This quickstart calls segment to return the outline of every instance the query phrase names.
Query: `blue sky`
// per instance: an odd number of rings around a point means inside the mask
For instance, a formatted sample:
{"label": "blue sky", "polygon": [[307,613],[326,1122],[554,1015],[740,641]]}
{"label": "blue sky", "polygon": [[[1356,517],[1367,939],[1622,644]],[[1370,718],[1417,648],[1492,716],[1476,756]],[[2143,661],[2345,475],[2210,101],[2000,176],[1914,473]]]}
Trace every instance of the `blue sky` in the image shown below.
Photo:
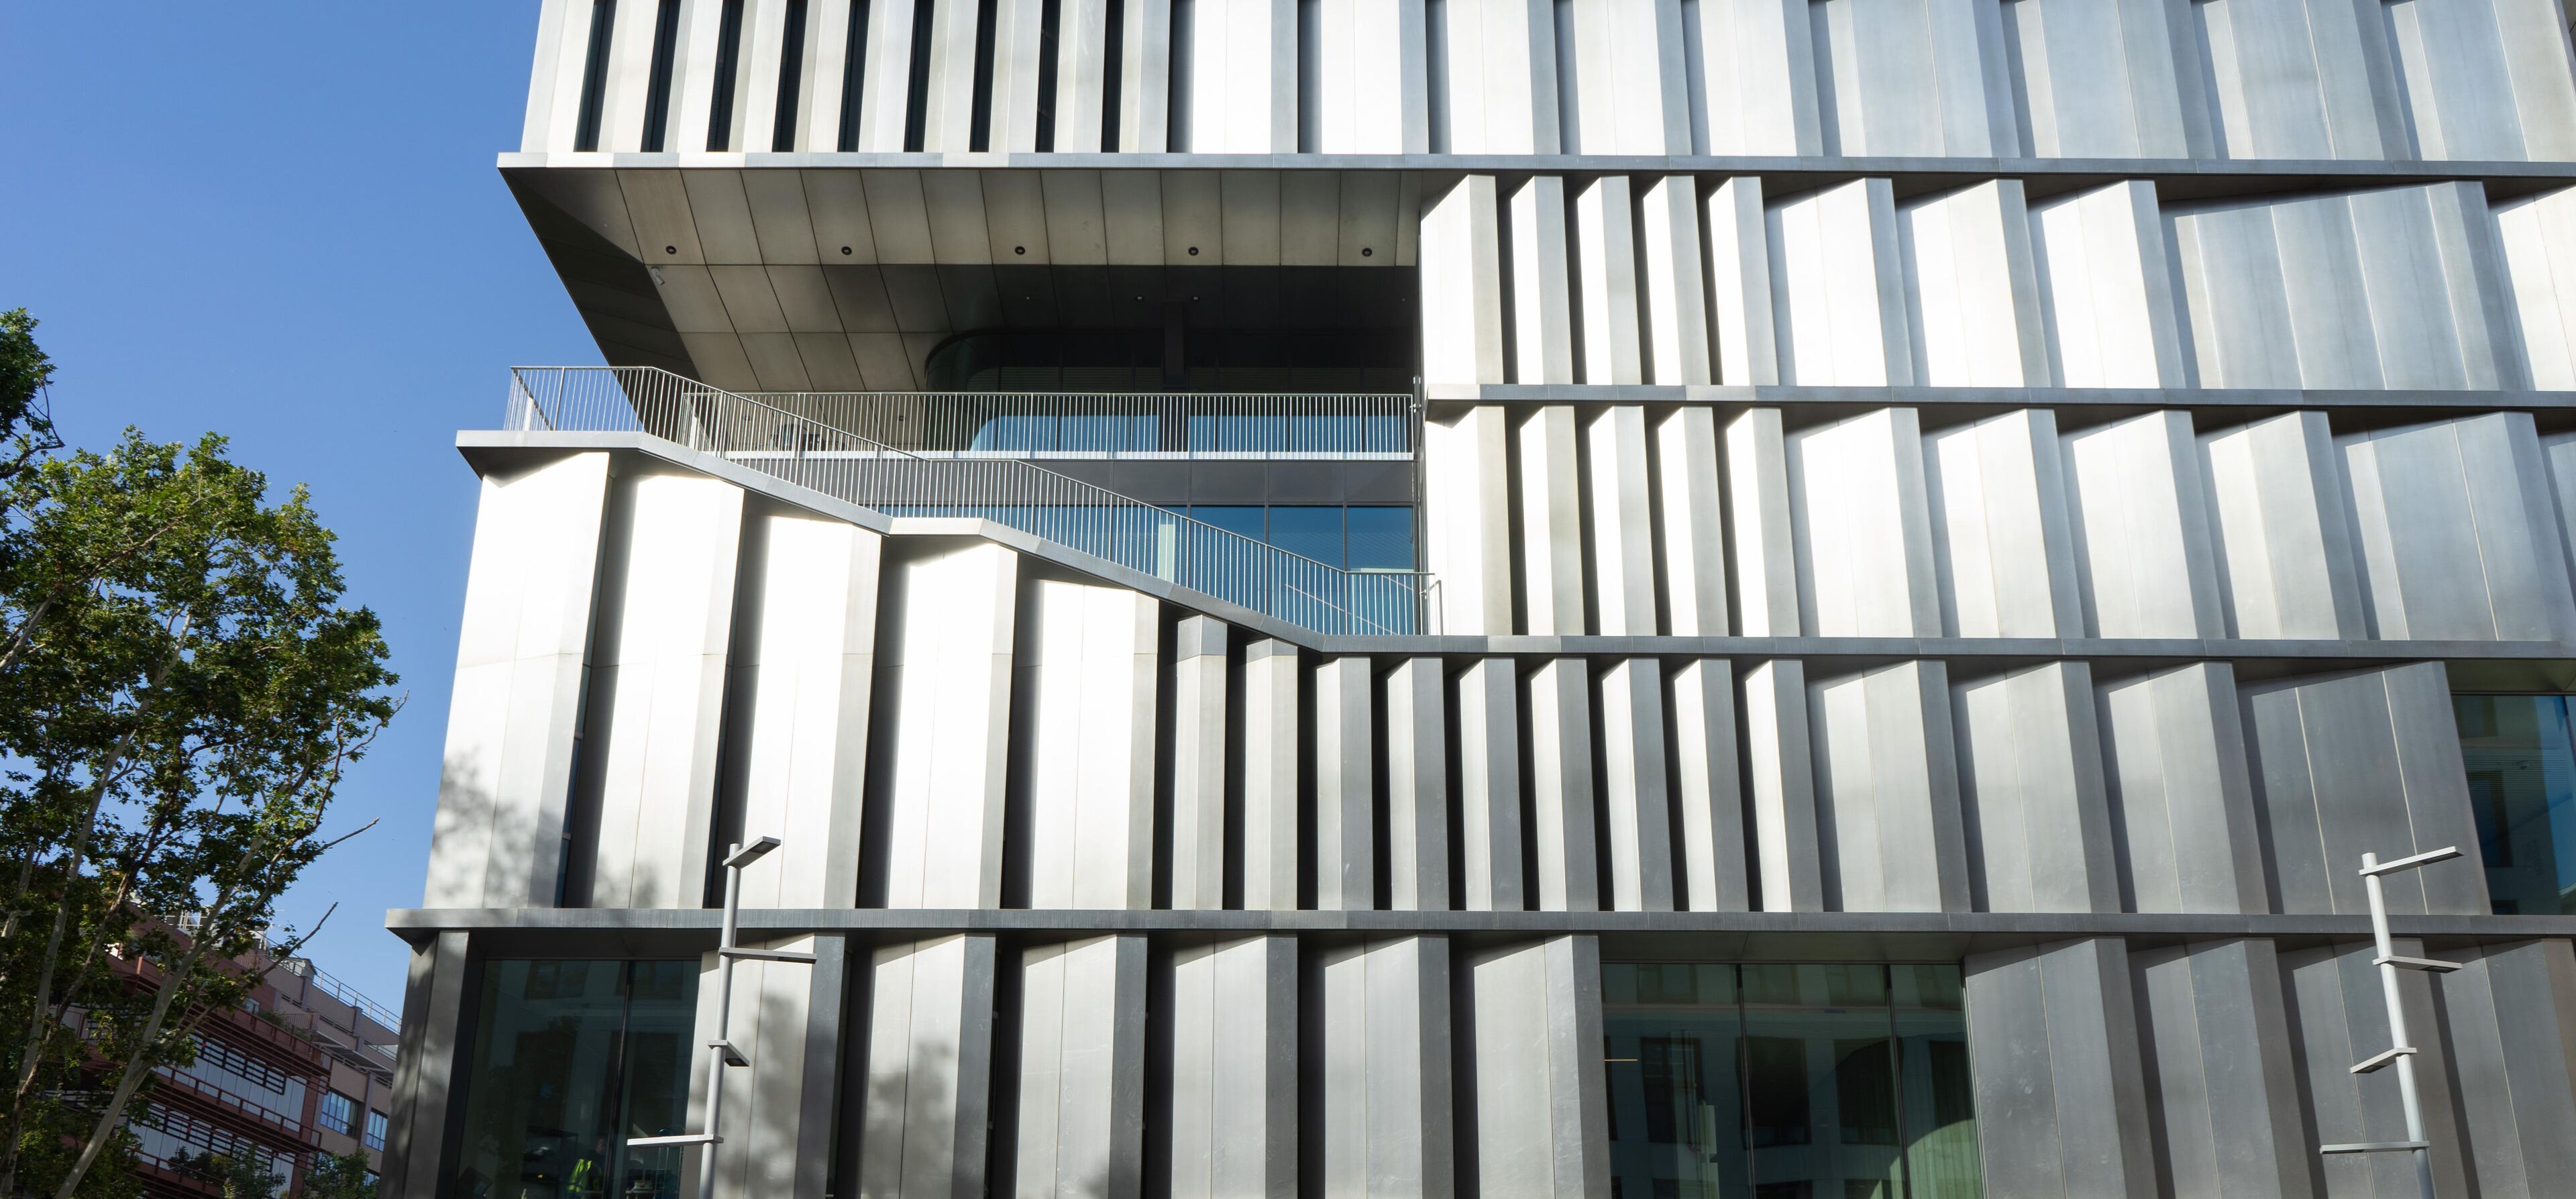
{"label": "blue sky", "polygon": [[384,909],[419,904],[473,515],[474,477],[452,448],[456,428],[487,427],[499,417],[510,364],[598,361],[598,354],[497,175],[495,154],[516,147],[536,21],[535,1],[444,0],[440,3],[0,4],[0,112],[0,310],[25,305],[44,323],[38,336],[58,364],[53,409],[75,444],[105,445],[128,423],[163,441],[227,433],[237,458],[280,485],[308,483],[323,520],[338,532],[352,599],[381,613],[410,704],[341,793],[339,825],[383,822],[318,865],[283,904],[284,921],[304,926],[335,899],[342,905],[312,951],[322,966],[398,1009],[406,952],[382,926]]}

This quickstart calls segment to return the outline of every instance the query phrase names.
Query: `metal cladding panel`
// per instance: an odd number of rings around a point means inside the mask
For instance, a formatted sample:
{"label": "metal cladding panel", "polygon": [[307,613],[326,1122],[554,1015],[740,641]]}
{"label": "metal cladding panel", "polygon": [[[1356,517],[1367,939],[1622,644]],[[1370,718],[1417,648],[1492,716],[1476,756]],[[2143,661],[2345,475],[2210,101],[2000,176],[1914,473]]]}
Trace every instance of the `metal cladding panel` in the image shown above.
{"label": "metal cladding panel", "polygon": [[1167,1141],[1169,1187],[1175,1199],[1292,1198],[1299,1194],[1299,951],[1294,938],[1273,936],[1178,947],[1169,956],[1172,1044],[1168,1067],[1172,1122]]}
{"label": "metal cladding panel", "polygon": [[2339,438],[2347,503],[2359,549],[2364,607],[2372,635],[2381,639],[2560,640],[2576,627],[2576,611],[2569,607],[2567,573],[2531,416],[2523,413],[2494,413],[2455,420],[2354,434]]}
{"label": "metal cladding panel", "polygon": [[[2406,1127],[2396,1080],[2386,1074],[2356,1075],[2349,1068],[2392,1044],[2380,969],[2372,964],[2376,948],[2365,942],[2281,951],[2279,957],[2292,1060],[2309,1135],[2321,1144],[2406,1140]],[[2427,1118],[2436,1194],[2472,1194],[2466,1159],[2466,1136],[2454,1100],[2452,1054],[2444,1039],[2429,1034],[2441,1027],[2431,975],[2399,970],[2397,992],[2416,1048],[2415,1071]],[[2398,1154],[2355,1154],[2308,1158],[2315,1192],[2321,1195],[2400,1196],[2419,1192],[2412,1162]],[[2392,946],[2399,955],[2426,956],[2422,943],[2399,937]]]}
{"label": "metal cladding panel", "polygon": [[1440,659],[1427,657],[1400,660],[1384,680],[1386,746],[1388,905],[1392,909],[1444,910],[1452,908],[1450,787],[1448,689],[1445,665]]}
{"label": "metal cladding panel", "polygon": [[1028,780],[1022,802],[1028,814],[1029,903],[1034,907],[1093,909],[1145,908],[1152,905],[1157,738],[1154,717],[1161,673],[1158,647],[1159,605],[1151,598],[1123,588],[1039,578],[1022,584],[1016,686],[1029,695]]}
{"label": "metal cladding panel", "polygon": [[2042,324],[2027,210],[2020,181],[1997,180],[1897,206],[1895,224],[1914,380],[1928,386],[2017,387],[2053,383]]}
{"label": "metal cladding panel", "polygon": [[1173,684],[1173,724],[1170,745],[1172,788],[1170,850],[1170,906],[1177,909],[1211,909],[1224,907],[1227,788],[1227,706],[1229,698],[1226,625],[1209,617],[1193,616],[1182,619],[1175,637]]}
{"label": "metal cladding panel", "polygon": [[1523,698],[1526,715],[1530,822],[1525,833],[1535,852],[1534,911],[1603,911],[1598,852],[1589,664],[1581,659],[1557,659],[1535,666],[1526,677]]}
{"label": "metal cladding panel", "polygon": [[1776,325],[1780,383],[1879,387],[1916,384],[1893,196],[1887,179],[1861,179],[1769,203],[1764,213],[1770,280],[1770,313]]}
{"label": "metal cladding panel", "polygon": [[2223,613],[2201,457],[2188,413],[2165,410],[2063,435],[2062,441],[2070,539],[2086,633],[2100,637],[2206,638],[2224,636]]}
{"label": "metal cladding panel", "polygon": [[1972,905],[1980,911],[2119,911],[2112,831],[2104,792],[2101,743],[2095,722],[2090,670],[2083,663],[2055,663],[1953,685],[1951,699],[1960,760],[1961,801]]}
{"label": "metal cladding panel", "polygon": [[2103,683],[2096,693],[2113,837],[2119,861],[2120,910],[2146,912],[2256,912],[2268,910],[2260,834],[2233,671],[2226,664],[2204,663]]}
{"label": "metal cladding panel", "polygon": [[[2247,744],[2267,853],[2267,878],[2278,912],[2365,912],[2360,856],[2375,851],[2384,861],[2448,846],[2477,845],[2443,665],[2423,664],[2241,686]],[[2482,868],[2476,858],[2462,858],[2391,877],[2384,884],[2389,911],[2484,914],[2490,910]]]}
{"label": "metal cladding panel", "polygon": [[1970,637],[2041,637],[2075,635],[2083,629],[2055,416],[2046,410],[2024,410],[1924,436],[1925,488],[1945,634]]}
{"label": "metal cladding panel", "polygon": [[2482,1194],[2546,1194],[2576,1174],[2576,1037],[2570,1014],[2576,1011],[2576,959],[2565,940],[2536,940],[2487,946],[2454,955],[2465,968],[2439,977],[2441,1009],[2458,1079],[2462,1121],[2474,1151],[2467,1162]]}
{"label": "metal cladding panel", "polygon": [[1674,773],[1672,783],[1681,869],[1680,904],[1689,911],[1746,911],[1751,907],[1752,880],[1747,869],[1747,842],[1732,665],[1721,658],[1685,661],[1675,669],[1670,686]]}
{"label": "metal cladding panel", "polygon": [[1463,909],[1471,911],[1523,911],[1528,894],[1523,868],[1523,845],[1528,834],[1521,815],[1520,690],[1517,663],[1509,657],[1473,661],[1456,677],[1456,695]]}
{"label": "metal cladding panel", "polygon": [[892,907],[992,907],[1000,903],[1005,785],[1018,583],[1018,555],[999,545],[982,543],[918,552],[890,564],[888,635],[880,646],[892,682],[879,690],[892,704],[887,787],[880,798],[887,814],[885,904]]}
{"label": "metal cladding panel", "polygon": [[1544,405],[1529,411],[1514,431],[1519,513],[1518,557],[1521,566],[1522,632],[1543,635],[1579,635],[1593,630],[1587,628],[1580,456],[1575,408],[1569,405]]}
{"label": "metal cladding panel", "polygon": [[1470,408],[1449,419],[1424,421],[1425,563],[1442,580],[1439,597],[1440,630],[1455,634],[1496,634],[1516,631],[1511,547],[1508,410],[1495,404]]}
{"label": "metal cladding panel", "polygon": [[697,907],[705,898],[727,660],[743,519],[744,492],[732,484],[696,475],[646,474],[613,482],[616,524],[601,562],[600,606],[590,655],[591,695],[577,802],[588,811],[591,843],[572,846],[584,886],[565,897],[575,906],[626,908]]}
{"label": "metal cladding panel", "polygon": [[1304,681],[1298,648],[1285,642],[1270,640],[1253,643],[1244,653],[1242,693],[1244,706],[1241,740],[1243,850],[1240,885],[1241,903],[1247,909],[1294,910],[1300,906],[1299,832],[1302,764],[1300,691]]}
{"label": "metal cladding panel", "polygon": [[[1941,622],[1919,419],[1914,409],[1890,408],[1785,436],[1785,485],[1794,533],[1793,544],[1800,631],[1812,636],[1936,636]],[[1760,635],[1748,622],[1747,635]]]}
{"label": "metal cladding panel", "polygon": [[2028,225],[2048,356],[2060,385],[2077,388],[2182,386],[2186,381],[2174,279],[2165,264],[2167,241],[2153,184],[2135,180],[2058,196],[2028,205]]}
{"label": "metal cladding panel", "polygon": [[1742,713],[1747,737],[1744,749],[1752,821],[1751,836],[1759,911],[1825,911],[1825,894],[1820,867],[1818,795],[1811,746],[1808,692],[1803,664],[1792,659],[1759,663],[1745,671]]}
{"label": "metal cladding panel", "polygon": [[776,865],[744,879],[744,903],[764,907],[855,907],[877,627],[882,535],[842,523],[786,514],[755,515],[745,554],[750,626],[737,632],[733,687],[750,696],[750,723],[740,802],[745,840],[773,834],[784,841]]}
{"label": "metal cladding panel", "polygon": [[1117,936],[1030,947],[1022,951],[1018,1115],[1013,1143],[999,1147],[1010,1154],[1013,1193],[1026,1196],[1073,1194],[1133,1195],[1139,1193],[1145,1173],[1143,1123],[1146,1066],[1148,945],[1142,936]]}
{"label": "metal cladding panel", "polygon": [[1598,679],[1602,774],[1600,834],[1608,855],[1610,908],[1622,911],[1673,911],[1677,907],[1673,864],[1672,789],[1666,766],[1670,728],[1664,712],[1665,690],[1661,664],[1649,658],[1613,662]]}
{"label": "metal cladding panel", "polygon": [[1440,937],[1406,937],[1322,950],[1309,959],[1304,1014],[1317,1030],[1312,1042],[1320,1060],[1308,1063],[1308,1076],[1315,1080],[1319,1128],[1310,1129],[1321,1194],[1360,1196],[1443,1196],[1455,1194],[1450,945]]}
{"label": "metal cladding panel", "polygon": [[1315,905],[1324,910],[1369,910],[1379,906],[1375,892],[1377,868],[1374,816],[1379,807],[1373,771],[1377,718],[1370,658],[1362,656],[1336,658],[1318,664],[1312,675],[1315,758],[1313,793]]}
{"label": "metal cladding panel", "polygon": [[608,454],[580,454],[529,470],[485,476],[468,578],[424,900],[435,907],[529,906],[556,902],[560,882],[556,847],[568,833],[563,797],[570,787],[608,481]]}
{"label": "metal cladding panel", "polygon": [[1984,1181],[1991,1193],[2024,1196],[2148,1195],[2156,1193],[2138,1040],[2138,1018],[2129,989],[2129,953],[2121,940],[2105,938],[2056,942],[1996,953],[1972,954],[1965,961],[1966,1000]]}
{"label": "metal cladding panel", "polygon": [[991,936],[955,936],[926,941],[878,946],[873,952],[866,1029],[868,1040],[860,1159],[856,1169],[859,1193],[868,1196],[934,1196],[943,1199],[973,1199],[984,1194],[992,1080],[995,941]]}
{"label": "metal cladding panel", "polygon": [[2161,1178],[2170,1193],[2219,1196],[2306,1196],[2314,1193],[2310,1173],[2314,1157],[2303,1118],[2279,963],[2271,941],[2245,938],[2142,950],[2130,956],[2148,1111]]}
{"label": "metal cladding panel", "polygon": [[1807,688],[1808,723],[1813,739],[1815,807],[1824,911],[1967,911],[1970,894],[1950,704],[1944,668],[1939,662],[1909,662],[1847,677],[1812,681]]}
{"label": "metal cladding panel", "polygon": [[2229,634],[2244,638],[2360,639],[2363,635],[2359,571],[2351,522],[2344,518],[2341,471],[2323,412],[2289,413],[2201,436],[2202,464],[2209,495],[2219,582],[2226,600]]}
{"label": "metal cladding panel", "polygon": [[1473,1158],[1461,1160],[1475,1170],[1473,1194],[1594,1198],[1609,1194],[1606,1084],[1600,1066],[1601,1004],[1598,942],[1590,936],[1570,936],[1474,954],[1466,963],[1462,989],[1469,1018],[1461,1029],[1472,1042],[1459,1052],[1461,1102],[1470,1106],[1476,1135]]}
{"label": "metal cladding panel", "polygon": [[[828,1186],[827,1151],[835,1114],[832,1096],[840,1062],[847,949],[840,939],[808,936],[767,943],[762,948],[818,955],[816,964],[738,963],[726,1037],[760,1068],[725,1071],[724,1127],[717,1131],[743,1150],[718,1157],[716,1193],[726,1199],[778,1196],[819,1199]],[[697,1021],[702,1041],[715,1037],[717,958],[709,953],[701,965]],[[705,1105],[705,1047],[699,1047],[692,1103],[702,1113]]]}

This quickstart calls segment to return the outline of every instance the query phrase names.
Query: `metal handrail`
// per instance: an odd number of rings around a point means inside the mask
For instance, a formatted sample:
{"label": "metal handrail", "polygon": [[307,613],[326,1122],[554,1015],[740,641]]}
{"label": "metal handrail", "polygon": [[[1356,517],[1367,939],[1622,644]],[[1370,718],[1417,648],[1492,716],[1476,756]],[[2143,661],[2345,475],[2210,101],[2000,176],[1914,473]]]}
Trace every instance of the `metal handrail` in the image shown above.
{"label": "metal handrail", "polygon": [[950,392],[750,392],[745,398],[872,441],[926,456],[1409,460],[1416,451],[1411,393],[1252,393]]}
{"label": "metal handrail", "polygon": [[1426,571],[1347,571],[1036,466],[1022,458],[916,453],[783,408],[651,367],[514,367],[505,429],[641,433],[720,457],[824,495],[893,516],[981,518],[1313,631],[1330,634],[1401,634],[1422,631],[1436,582]]}

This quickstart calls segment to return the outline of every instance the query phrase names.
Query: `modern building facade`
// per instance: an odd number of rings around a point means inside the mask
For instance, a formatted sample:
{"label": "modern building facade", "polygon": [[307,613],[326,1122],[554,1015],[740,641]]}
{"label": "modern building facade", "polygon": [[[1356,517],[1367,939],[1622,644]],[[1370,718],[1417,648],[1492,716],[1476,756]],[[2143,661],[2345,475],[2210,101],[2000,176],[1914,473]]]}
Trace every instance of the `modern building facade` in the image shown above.
{"label": "modern building facade", "polygon": [[[276,1179],[279,1196],[301,1195],[317,1154],[361,1157],[379,1174],[390,1120],[399,1023],[395,1014],[304,958],[263,953],[234,965],[258,976],[240,1008],[213,1013],[198,1026],[192,1063],[162,1068],[127,1123],[137,1142],[141,1193],[154,1199],[220,1199],[224,1192],[219,1160],[254,1164]],[[119,958],[117,972],[126,985],[157,989],[163,977],[149,961]]]}
{"label": "modern building facade", "polygon": [[[414,950],[386,1183],[414,1199],[693,1194],[710,1152],[722,1196],[2392,1196],[2414,1193],[2405,1154],[2319,1155],[2319,1144],[2406,1140],[2394,1073],[2350,1069],[2389,1046],[2360,857],[2467,851],[2386,883],[2400,954],[2459,963],[2401,979],[2440,1194],[2549,1195],[2576,1177],[2576,778],[2566,697],[2576,681],[2576,55],[2550,0],[546,0],[521,146],[500,167],[610,366],[517,370],[502,428],[459,435],[482,491],[424,908],[390,916]],[[714,982],[728,847],[779,838],[739,879],[746,943],[814,961],[744,960],[728,1001]],[[719,1146],[628,1148],[628,1139],[703,1133],[718,1005],[729,1001]]]}

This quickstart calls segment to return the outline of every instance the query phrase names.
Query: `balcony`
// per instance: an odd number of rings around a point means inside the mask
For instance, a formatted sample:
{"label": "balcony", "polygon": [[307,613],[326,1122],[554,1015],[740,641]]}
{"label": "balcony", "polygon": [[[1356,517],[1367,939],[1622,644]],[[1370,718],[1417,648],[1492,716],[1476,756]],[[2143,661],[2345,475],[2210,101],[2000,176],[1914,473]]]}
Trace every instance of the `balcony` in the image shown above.
{"label": "balcony", "polygon": [[746,393],[743,398],[794,417],[804,424],[778,430],[788,442],[809,441],[835,431],[925,457],[1064,459],[1157,459],[1409,461],[1416,451],[1414,396],[1408,393],[1145,393],[1044,392]]}
{"label": "balcony", "polygon": [[1410,461],[1418,426],[1411,395],[1141,395],[1074,393],[732,393],[654,367],[526,367],[514,369],[505,430],[638,433],[718,457],[840,501],[896,517],[961,517],[987,520],[1310,631],[1349,635],[1430,633],[1436,579],[1414,570],[1344,569],[1039,466],[1034,459],[1123,457]]}

